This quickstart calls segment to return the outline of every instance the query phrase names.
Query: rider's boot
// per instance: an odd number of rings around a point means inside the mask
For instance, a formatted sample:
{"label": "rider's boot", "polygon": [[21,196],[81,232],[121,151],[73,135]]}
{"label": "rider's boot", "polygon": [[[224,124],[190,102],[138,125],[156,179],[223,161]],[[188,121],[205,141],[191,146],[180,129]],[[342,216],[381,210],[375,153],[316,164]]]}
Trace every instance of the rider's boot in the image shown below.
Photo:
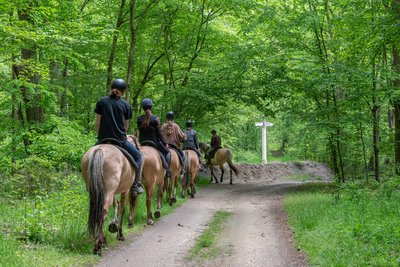
{"label": "rider's boot", "polygon": [[136,168],[135,173],[135,180],[131,188],[131,189],[134,194],[135,195],[142,194],[144,191],[142,184],[140,183],[141,177],[142,164],[138,164],[138,168]]}

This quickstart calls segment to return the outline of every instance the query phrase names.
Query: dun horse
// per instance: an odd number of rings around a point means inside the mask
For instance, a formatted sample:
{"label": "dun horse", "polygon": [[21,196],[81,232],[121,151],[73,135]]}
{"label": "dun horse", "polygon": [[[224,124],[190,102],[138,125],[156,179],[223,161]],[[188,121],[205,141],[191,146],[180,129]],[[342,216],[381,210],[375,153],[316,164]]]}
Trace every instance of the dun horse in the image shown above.
{"label": "dun horse", "polygon": [[176,197],[178,186],[178,178],[181,172],[182,167],[180,161],[178,153],[175,149],[169,149],[169,150],[171,154],[171,162],[170,167],[172,175],[171,176],[169,180],[165,186],[167,195],[166,194],[167,202],[171,205],[172,205],[177,202],[176,201]]}
{"label": "dun horse", "polygon": [[[213,171],[213,166],[219,166],[221,173],[220,182],[222,183],[223,182],[224,170],[224,163],[228,164],[230,168],[230,184],[232,184],[232,171],[237,175],[239,172],[237,168],[233,163],[232,160],[233,156],[231,152],[228,148],[220,148],[215,154],[209,166],[211,173],[211,177],[210,181],[211,183],[214,176],[214,178],[216,183],[218,183],[217,177],[215,175]],[[202,154],[203,153],[208,153],[211,147],[207,144],[200,141],[199,146]]]}
{"label": "dun horse", "polygon": [[[95,239],[95,243],[93,253],[101,255],[102,244],[106,244],[106,238],[103,229],[103,225],[108,214],[109,209],[114,201],[115,207],[114,218],[109,227],[109,231],[114,233],[117,231],[117,237],[120,241],[125,239],[122,232],[122,220],[125,210],[126,195],[133,183],[135,178],[135,169],[121,151],[115,146],[108,144],[100,144],[89,149],[85,154],[81,160],[81,171],[90,195],[90,202],[88,224],[88,231],[90,236]],[[121,200],[119,206],[114,196],[121,192]]]}
{"label": "dun horse", "polygon": [[184,150],[185,154],[184,174],[182,178],[182,197],[185,197],[186,190],[188,194],[193,198],[196,193],[195,185],[196,181],[196,177],[198,173],[200,166],[199,160],[198,156],[196,152],[190,149]]}
{"label": "dun horse", "polygon": [[[154,225],[153,217],[151,209],[151,203],[153,195],[157,184],[157,197],[156,206],[157,210],[153,213],[156,218],[159,218],[161,214],[160,210],[162,206],[162,201],[164,186],[164,179],[166,172],[163,166],[158,150],[150,146],[141,146],[140,149],[143,155],[143,164],[141,181],[144,186],[146,193],[147,225]],[[131,196],[131,203],[129,221],[129,226],[132,227],[133,225],[135,210],[138,199],[139,196]],[[128,140],[131,141],[136,137],[133,136],[128,136]]]}

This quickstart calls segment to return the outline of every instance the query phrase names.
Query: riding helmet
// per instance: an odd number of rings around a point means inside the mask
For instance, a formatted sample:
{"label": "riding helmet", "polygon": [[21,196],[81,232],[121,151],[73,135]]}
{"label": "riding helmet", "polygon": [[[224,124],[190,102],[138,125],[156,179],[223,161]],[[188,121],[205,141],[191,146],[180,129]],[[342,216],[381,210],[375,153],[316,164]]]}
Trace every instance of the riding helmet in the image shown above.
{"label": "riding helmet", "polygon": [[187,120],[186,123],[186,127],[192,127],[193,123],[191,120]]}
{"label": "riding helmet", "polygon": [[151,99],[149,98],[144,98],[142,101],[141,105],[144,110],[151,109],[151,108],[153,105],[153,103]]}
{"label": "riding helmet", "polygon": [[166,114],[166,118],[169,120],[175,119],[174,118],[174,113],[171,111],[170,111]]}
{"label": "riding helmet", "polygon": [[118,78],[116,79],[114,79],[111,84],[111,89],[118,89],[120,91],[125,91],[127,87],[127,85],[125,81],[125,80]]}
{"label": "riding helmet", "polygon": [[214,129],[210,132],[213,134],[217,133],[215,129]]}

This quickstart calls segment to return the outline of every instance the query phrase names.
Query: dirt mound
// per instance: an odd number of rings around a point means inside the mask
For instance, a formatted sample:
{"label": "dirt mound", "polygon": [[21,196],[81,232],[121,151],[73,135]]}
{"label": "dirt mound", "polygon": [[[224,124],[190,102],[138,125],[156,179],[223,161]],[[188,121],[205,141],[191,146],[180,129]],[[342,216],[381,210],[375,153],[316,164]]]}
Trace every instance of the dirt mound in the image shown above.
{"label": "dirt mound", "polygon": [[[241,163],[235,164],[239,170],[239,175],[233,177],[234,181],[238,182],[242,181],[243,182],[272,181],[296,177],[301,180],[303,178],[309,180],[331,181],[333,178],[333,172],[325,165],[317,162],[305,161],[298,162],[274,162],[266,164],[255,164]],[[229,170],[228,166],[225,166],[225,170],[224,181],[229,180]],[[205,177],[210,177],[210,173],[208,169],[205,171],[200,173],[200,176]],[[214,171],[218,178],[220,175],[220,171],[218,167],[214,167]]]}

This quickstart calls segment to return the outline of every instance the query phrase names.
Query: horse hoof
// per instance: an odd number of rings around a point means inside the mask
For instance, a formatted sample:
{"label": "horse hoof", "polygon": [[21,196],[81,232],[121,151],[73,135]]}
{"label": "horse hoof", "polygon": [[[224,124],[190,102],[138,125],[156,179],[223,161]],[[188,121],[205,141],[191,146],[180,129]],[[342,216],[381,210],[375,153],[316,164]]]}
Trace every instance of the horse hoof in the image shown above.
{"label": "horse hoof", "polygon": [[96,248],[96,246],[93,250],[93,254],[100,256],[102,256],[101,248]]}
{"label": "horse hoof", "polygon": [[109,224],[109,229],[108,227],[109,232],[114,233],[116,233],[118,231],[118,227],[116,223],[112,222]]}
{"label": "horse hoof", "polygon": [[118,237],[118,240],[123,241],[125,241],[125,239],[124,235],[120,235],[122,236]]}
{"label": "horse hoof", "polygon": [[172,204],[176,203],[177,202],[176,197],[173,197],[171,200]]}
{"label": "horse hoof", "polygon": [[161,214],[160,211],[159,212],[158,210],[154,212],[155,219],[156,218],[160,218]]}
{"label": "horse hoof", "polygon": [[147,221],[147,225],[153,225],[154,223],[154,221],[150,219],[148,220]]}
{"label": "horse hoof", "polygon": [[128,228],[131,228],[129,229],[133,228],[133,223],[128,223]]}

